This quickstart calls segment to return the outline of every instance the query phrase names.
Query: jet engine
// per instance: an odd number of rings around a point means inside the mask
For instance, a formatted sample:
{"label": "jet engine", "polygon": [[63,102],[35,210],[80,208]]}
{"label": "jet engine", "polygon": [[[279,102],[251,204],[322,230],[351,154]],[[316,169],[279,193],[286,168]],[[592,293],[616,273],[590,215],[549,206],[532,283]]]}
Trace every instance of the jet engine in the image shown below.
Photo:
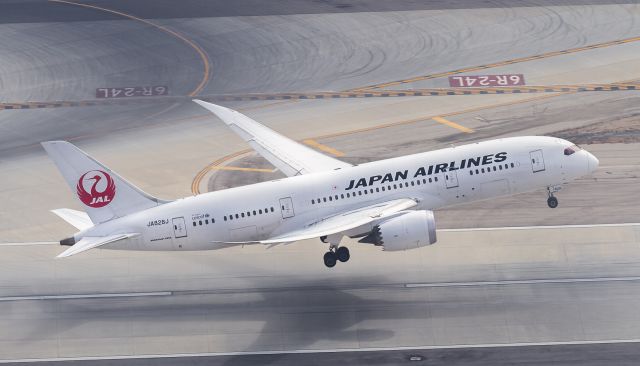
{"label": "jet engine", "polygon": [[373,230],[358,242],[373,244],[377,246],[382,246],[385,251],[398,251],[418,248],[436,243],[436,228],[434,216],[432,211],[421,210],[419,211],[409,211],[401,215],[393,217],[374,226]]}

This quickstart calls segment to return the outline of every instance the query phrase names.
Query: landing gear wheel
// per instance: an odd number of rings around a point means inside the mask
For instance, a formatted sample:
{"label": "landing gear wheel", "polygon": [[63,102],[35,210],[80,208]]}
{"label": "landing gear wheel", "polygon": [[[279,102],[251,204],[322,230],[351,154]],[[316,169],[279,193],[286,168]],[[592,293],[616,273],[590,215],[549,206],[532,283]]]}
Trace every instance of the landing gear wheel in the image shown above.
{"label": "landing gear wheel", "polygon": [[337,259],[341,262],[347,262],[350,258],[350,253],[348,248],[346,247],[340,246],[342,247],[338,247],[335,253],[337,257]]}
{"label": "landing gear wheel", "polygon": [[324,260],[324,264],[329,268],[331,268],[335,266],[337,261],[337,257],[335,253],[331,251],[330,251],[326,253],[325,254],[323,258]]}
{"label": "landing gear wheel", "polygon": [[547,201],[548,206],[551,208],[556,208],[558,205],[558,200],[556,197],[552,196],[550,196]]}

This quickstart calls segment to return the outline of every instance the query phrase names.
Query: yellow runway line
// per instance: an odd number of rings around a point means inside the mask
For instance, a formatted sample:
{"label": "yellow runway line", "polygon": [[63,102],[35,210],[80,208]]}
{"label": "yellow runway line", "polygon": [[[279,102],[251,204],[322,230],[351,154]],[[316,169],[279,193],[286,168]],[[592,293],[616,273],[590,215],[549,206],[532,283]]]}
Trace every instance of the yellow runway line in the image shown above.
{"label": "yellow runway line", "polygon": [[462,132],[467,133],[472,133],[475,131],[474,130],[463,126],[456,123],[448,120],[439,116],[436,116],[431,119],[437,122],[448,126],[456,129]]}
{"label": "yellow runway line", "polygon": [[235,158],[237,158],[249,153],[253,150],[250,149],[245,149],[225,156],[213,162],[202,169],[197,173],[192,182],[191,189],[194,195],[200,194],[200,184],[208,172],[212,170],[212,167],[216,166],[220,166],[222,164]]}
{"label": "yellow runway line", "polygon": [[277,169],[273,169],[251,168],[235,167],[231,166],[212,166],[211,165],[210,170],[216,170],[237,171],[258,172],[274,173],[273,172],[277,171]]}
{"label": "yellow runway line", "polygon": [[307,140],[303,140],[303,143],[310,146],[338,157],[341,157],[345,155],[343,152],[322,144],[312,139],[305,139]]}
{"label": "yellow runway line", "polygon": [[201,59],[202,60],[204,69],[203,76],[200,82],[194,90],[187,95],[190,96],[196,96],[205,86],[208,82],[210,77],[210,63],[206,52],[199,46],[179,33],[168,28],[154,23],[145,19],[140,18],[126,13],[97,6],[64,0],[47,0],[53,2],[84,7],[102,11],[122,16],[133,20],[138,21],[153,27],[171,35],[177,38],[185,43],[196,51]]}

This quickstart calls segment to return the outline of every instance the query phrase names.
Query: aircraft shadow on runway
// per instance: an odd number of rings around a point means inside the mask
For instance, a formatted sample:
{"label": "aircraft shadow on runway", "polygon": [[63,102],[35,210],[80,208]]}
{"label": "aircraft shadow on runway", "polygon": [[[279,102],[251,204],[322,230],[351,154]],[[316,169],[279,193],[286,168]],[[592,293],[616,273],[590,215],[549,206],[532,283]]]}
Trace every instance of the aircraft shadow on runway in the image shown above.
{"label": "aircraft shadow on runway", "polygon": [[[384,341],[394,337],[397,333],[389,327],[370,327],[378,321],[390,321],[403,322],[417,332],[413,345],[420,344],[420,339],[429,339],[436,318],[462,318],[470,316],[468,306],[453,306],[461,300],[459,293],[444,291],[432,296],[429,289],[407,289],[399,285],[385,285],[389,280],[382,277],[362,278],[351,278],[347,285],[333,284],[325,279],[299,282],[293,287],[266,289],[214,289],[202,291],[182,291],[170,296],[131,298],[84,299],[45,301],[38,303],[44,313],[55,311],[53,325],[50,317],[41,324],[36,324],[25,335],[24,342],[60,337],[69,338],[87,338],[87,323],[103,324],[107,332],[127,333],[131,336],[146,337],[217,334],[225,345],[221,351],[276,351],[292,349],[326,348],[337,342],[343,348],[385,346]],[[255,330],[242,330],[253,322],[265,322],[257,337],[250,345],[243,345],[241,338],[255,334]],[[491,307],[484,306],[474,311],[473,317],[481,316],[476,312],[485,312],[483,316],[494,317],[503,310],[501,306]],[[225,366],[244,365],[249,360],[244,356],[219,358]],[[261,359],[262,364],[279,363],[288,355],[274,355]],[[97,342],[103,337],[115,337],[97,329],[90,329]],[[183,325],[189,329],[182,333],[178,329]],[[5,314],[10,316],[12,307],[7,307]],[[430,310],[433,306],[439,307],[434,313]],[[219,331],[226,327],[230,332]],[[210,328],[220,326],[217,331]],[[237,336],[233,346],[235,332]]]}

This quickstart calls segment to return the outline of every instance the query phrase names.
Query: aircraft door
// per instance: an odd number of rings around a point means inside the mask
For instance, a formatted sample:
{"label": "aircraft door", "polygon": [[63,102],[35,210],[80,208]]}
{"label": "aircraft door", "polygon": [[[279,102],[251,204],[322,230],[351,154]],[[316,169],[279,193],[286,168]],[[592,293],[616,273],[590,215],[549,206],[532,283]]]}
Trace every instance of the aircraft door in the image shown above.
{"label": "aircraft door", "polygon": [[535,150],[530,152],[530,158],[531,160],[533,173],[540,172],[545,170],[545,164],[542,150]]}
{"label": "aircraft door", "polygon": [[177,238],[182,238],[187,237],[187,233],[186,228],[184,217],[177,217],[172,219],[172,221],[174,232],[174,238],[179,239]]}
{"label": "aircraft door", "polygon": [[291,197],[287,197],[285,198],[281,198],[279,201],[283,220],[284,219],[294,217],[295,213],[294,212],[293,203]]}
{"label": "aircraft door", "polygon": [[457,174],[457,170],[450,170],[452,171],[448,171],[444,172],[445,182],[446,187],[447,189],[451,188],[455,188],[459,186]]}

